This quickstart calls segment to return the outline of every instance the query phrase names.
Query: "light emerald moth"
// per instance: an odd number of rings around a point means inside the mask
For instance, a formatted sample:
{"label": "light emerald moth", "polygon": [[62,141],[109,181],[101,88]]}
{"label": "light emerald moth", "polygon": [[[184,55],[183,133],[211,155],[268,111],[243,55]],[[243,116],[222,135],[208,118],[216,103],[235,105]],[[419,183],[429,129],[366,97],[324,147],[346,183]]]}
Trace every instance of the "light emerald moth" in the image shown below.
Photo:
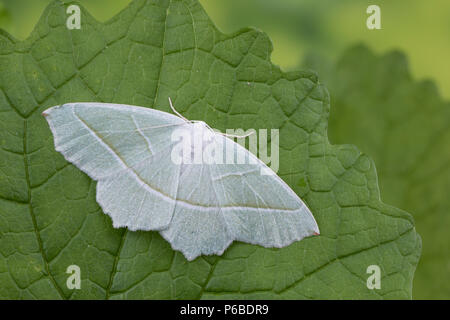
{"label": "light emerald moth", "polygon": [[[271,170],[264,163],[246,149],[225,135],[213,131],[204,122],[187,120],[183,117],[149,108],[127,105],[93,102],[89,103],[69,103],[47,109],[43,113],[47,120],[54,137],[55,149],[69,161],[96,181],[96,199],[104,212],[110,216],[115,228],[126,227],[130,230],[156,230],[169,242],[174,250],[181,251],[189,261],[201,255],[221,255],[234,240],[263,246],[280,248],[309,236],[319,233],[318,225],[307,206],[287,184],[276,174],[260,174],[264,170]],[[245,163],[233,163],[173,161],[173,151],[178,142],[172,140],[175,132],[180,129],[192,135],[195,145],[197,136],[208,136],[208,143],[202,149],[213,146],[215,150],[234,150],[236,156],[250,160]]]}

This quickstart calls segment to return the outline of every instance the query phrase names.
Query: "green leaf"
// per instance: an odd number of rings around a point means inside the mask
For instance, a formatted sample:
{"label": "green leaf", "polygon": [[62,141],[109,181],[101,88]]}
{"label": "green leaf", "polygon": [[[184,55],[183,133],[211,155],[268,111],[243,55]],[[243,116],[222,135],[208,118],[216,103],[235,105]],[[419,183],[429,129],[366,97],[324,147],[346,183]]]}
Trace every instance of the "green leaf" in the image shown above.
{"label": "green leaf", "polygon": [[450,283],[444,280],[450,271],[450,235],[447,228],[450,223],[450,200],[448,193],[450,186],[450,103],[442,100],[434,84],[430,81],[415,82],[411,77],[405,56],[398,52],[392,52],[382,56],[376,55],[364,46],[356,46],[346,51],[336,64],[324,62],[312,57],[305,63],[310,66],[323,68],[321,73],[330,89],[333,107],[331,114],[329,132],[331,141],[337,143],[350,142],[359,146],[368,154],[374,158],[378,168],[380,187],[383,198],[389,203],[412,212],[417,223],[417,228],[424,240],[422,256],[416,272],[413,296],[419,299],[447,299],[450,295]]}
{"label": "green leaf", "polygon": [[[104,24],[97,22],[82,9],[81,30],[68,30],[65,25],[67,6],[58,0],[47,8],[29,39],[19,42],[4,34],[0,38],[0,134],[0,298],[115,298],[237,298],[411,298],[412,277],[420,254],[421,243],[410,215],[380,202],[375,166],[371,160],[352,146],[330,146],[326,135],[329,109],[329,94],[312,72],[284,73],[270,62],[271,43],[265,34],[253,29],[245,29],[231,35],[219,33],[196,0],[152,1],[136,0],[116,17]],[[102,213],[95,200],[95,183],[54,150],[53,139],[41,112],[50,106],[75,101],[101,101],[153,107],[169,112],[168,95],[176,101],[176,106],[187,118],[203,120],[221,130],[228,128],[280,128],[280,175],[307,203],[319,224],[321,235],[300,241],[282,249],[269,249],[236,242],[221,256],[200,257],[189,263],[155,232],[135,232],[113,229],[110,218]],[[73,263],[81,268],[81,290],[68,290],[66,268]],[[367,266],[376,264],[381,268],[381,290],[367,289]]]}

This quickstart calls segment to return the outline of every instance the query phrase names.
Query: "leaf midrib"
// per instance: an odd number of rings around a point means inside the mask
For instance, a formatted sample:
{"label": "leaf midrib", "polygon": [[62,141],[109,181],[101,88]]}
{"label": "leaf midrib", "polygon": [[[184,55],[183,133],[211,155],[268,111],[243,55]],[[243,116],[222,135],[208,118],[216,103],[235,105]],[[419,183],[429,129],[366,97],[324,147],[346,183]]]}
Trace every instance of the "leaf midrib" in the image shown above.
{"label": "leaf midrib", "polygon": [[23,127],[23,155],[25,171],[25,175],[27,186],[27,201],[30,213],[32,220],[37,242],[38,242],[39,250],[43,260],[46,273],[59,295],[62,299],[66,299],[64,294],[50,271],[48,260],[44,249],[43,244],[38,227],[32,204],[32,190],[29,172],[28,158],[27,147],[27,125],[28,119],[23,119],[24,126]]}

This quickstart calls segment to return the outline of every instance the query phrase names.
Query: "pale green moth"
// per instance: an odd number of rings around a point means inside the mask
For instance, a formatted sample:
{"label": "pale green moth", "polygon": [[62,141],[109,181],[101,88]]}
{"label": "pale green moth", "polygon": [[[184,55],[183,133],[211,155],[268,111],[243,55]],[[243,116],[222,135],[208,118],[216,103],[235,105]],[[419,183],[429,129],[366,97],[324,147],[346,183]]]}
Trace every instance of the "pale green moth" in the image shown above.
{"label": "pale green moth", "polygon": [[[182,117],[148,108],[125,105],[92,102],[88,103],[70,103],[50,108],[43,112],[54,136],[55,148],[70,162],[97,181],[96,198],[103,211],[111,217],[115,228],[126,227],[130,230],[157,230],[171,245],[173,249],[181,251],[189,261],[200,255],[221,254],[235,240],[263,246],[280,248],[320,232],[317,224],[309,209],[288,185],[275,174],[267,175],[261,174],[262,170],[270,170],[262,161],[228,137],[213,131],[202,121],[189,121]],[[173,141],[174,131],[182,129],[194,137],[193,143],[198,142],[195,137],[202,136],[205,131],[209,133],[208,143],[202,150],[212,146],[220,150],[234,150],[236,157],[246,158],[248,163],[219,163],[215,162],[191,163],[173,161],[172,153],[177,143]]]}

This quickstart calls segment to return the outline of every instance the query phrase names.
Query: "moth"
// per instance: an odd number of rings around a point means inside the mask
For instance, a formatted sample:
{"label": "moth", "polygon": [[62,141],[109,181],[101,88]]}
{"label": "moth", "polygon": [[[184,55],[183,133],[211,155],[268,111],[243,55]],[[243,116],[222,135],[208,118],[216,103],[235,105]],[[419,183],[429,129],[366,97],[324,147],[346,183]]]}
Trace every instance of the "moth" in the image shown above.
{"label": "moth", "polygon": [[[115,228],[126,227],[130,230],[156,230],[169,242],[174,250],[181,251],[189,261],[201,255],[221,254],[234,240],[263,246],[280,248],[309,236],[319,234],[319,228],[310,210],[291,188],[277,174],[260,174],[269,169],[261,160],[227,136],[214,131],[203,121],[189,121],[177,112],[169,102],[176,115],[148,108],[127,105],[103,103],[69,103],[47,109],[43,113],[53,134],[55,147],[65,158],[97,182],[96,199],[104,212],[110,216]],[[205,145],[213,148],[212,158],[217,157],[217,150],[234,150],[235,156],[247,159],[247,163],[233,163],[174,161],[174,149],[180,142],[173,139],[175,133],[181,130],[192,137],[192,144],[207,140]],[[183,144],[181,150],[187,147],[190,151],[190,145]]]}

